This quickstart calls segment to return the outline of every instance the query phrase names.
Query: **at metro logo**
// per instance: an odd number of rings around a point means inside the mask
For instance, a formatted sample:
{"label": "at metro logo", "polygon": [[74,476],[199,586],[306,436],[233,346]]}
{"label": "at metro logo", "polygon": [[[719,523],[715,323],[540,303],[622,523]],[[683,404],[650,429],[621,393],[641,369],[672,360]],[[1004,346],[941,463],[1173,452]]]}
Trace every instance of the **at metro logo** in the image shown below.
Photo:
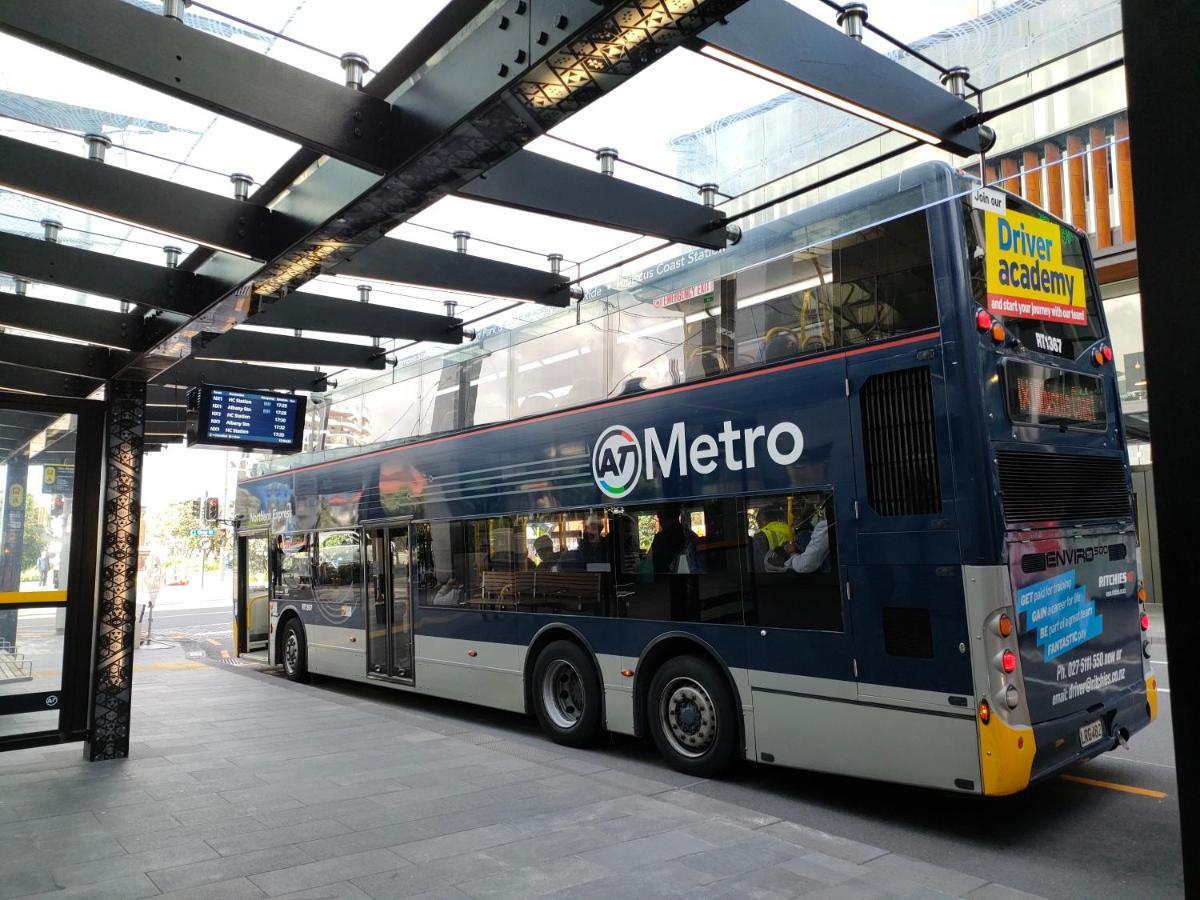
{"label": "at metro logo", "polygon": [[613,499],[627,497],[644,474],[647,479],[654,479],[657,471],[664,478],[687,475],[690,470],[701,475],[712,474],[720,465],[730,472],[756,468],[764,453],[770,461],[781,466],[792,465],[801,457],[804,446],[803,432],[794,422],[782,421],[771,427],[735,428],[732,421],[726,420],[717,434],[700,433],[689,439],[686,422],[674,422],[664,440],[654,426],[646,428],[640,441],[631,428],[621,425],[611,426],[603,431],[594,444],[592,454],[593,478],[598,488],[607,496]]}

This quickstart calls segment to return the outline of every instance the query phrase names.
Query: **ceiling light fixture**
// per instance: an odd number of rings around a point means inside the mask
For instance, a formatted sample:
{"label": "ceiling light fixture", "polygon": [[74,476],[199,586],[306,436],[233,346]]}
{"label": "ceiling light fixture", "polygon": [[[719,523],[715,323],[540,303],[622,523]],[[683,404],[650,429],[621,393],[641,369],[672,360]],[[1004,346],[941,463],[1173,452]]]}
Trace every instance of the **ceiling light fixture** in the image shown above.
{"label": "ceiling light fixture", "polygon": [[699,49],[704,55],[738,70],[823,103],[925,142],[935,145],[943,143],[941,138],[896,120],[863,106],[816,87],[807,84],[741,57],[726,50],[706,43]]}

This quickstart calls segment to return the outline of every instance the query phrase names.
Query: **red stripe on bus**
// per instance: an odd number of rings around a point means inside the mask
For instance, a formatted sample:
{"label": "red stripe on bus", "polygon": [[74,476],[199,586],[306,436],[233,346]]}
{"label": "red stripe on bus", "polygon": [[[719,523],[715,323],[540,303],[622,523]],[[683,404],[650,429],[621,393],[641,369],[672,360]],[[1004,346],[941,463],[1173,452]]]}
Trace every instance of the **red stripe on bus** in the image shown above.
{"label": "red stripe on bus", "polygon": [[371,451],[361,454],[295,468],[250,479],[243,483],[271,478],[292,473],[312,470],[345,462],[393,452],[399,452],[462,438],[551,420],[643,400],[648,396],[662,397],[727,383],[839,360],[858,355],[878,352],[915,343],[940,339],[940,330],[916,335],[829,355],[800,360],[780,366],[722,377],[714,381],[698,382],[662,390],[654,390],[634,396],[617,398],[599,403],[490,426],[404,445]]}

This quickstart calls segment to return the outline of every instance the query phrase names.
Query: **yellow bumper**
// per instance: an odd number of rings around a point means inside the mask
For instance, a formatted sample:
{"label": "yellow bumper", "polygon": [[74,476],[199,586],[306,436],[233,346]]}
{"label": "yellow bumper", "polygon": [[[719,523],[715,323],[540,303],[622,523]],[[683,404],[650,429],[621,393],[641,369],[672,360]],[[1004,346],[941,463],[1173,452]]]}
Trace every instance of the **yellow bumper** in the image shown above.
{"label": "yellow bumper", "polygon": [[1149,708],[1151,722],[1156,721],[1158,710],[1157,683],[1156,675],[1152,674],[1147,676],[1145,681],[1147,704]]}
{"label": "yellow bumper", "polygon": [[1037,751],[1032,726],[1010,726],[994,713],[988,725],[977,721],[980,746],[980,758],[983,795],[994,796],[1014,794],[1026,788],[1030,781],[1032,766]]}

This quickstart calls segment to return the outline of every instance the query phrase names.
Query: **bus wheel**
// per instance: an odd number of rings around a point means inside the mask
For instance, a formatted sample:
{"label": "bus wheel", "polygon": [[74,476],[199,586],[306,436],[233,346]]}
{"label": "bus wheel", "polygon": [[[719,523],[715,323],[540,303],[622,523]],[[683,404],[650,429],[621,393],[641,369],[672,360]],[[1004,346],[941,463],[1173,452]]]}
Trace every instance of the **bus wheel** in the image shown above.
{"label": "bus wheel", "polygon": [[730,766],[736,755],[738,732],[734,698],[725,677],[711,662],[695,656],[682,656],[667,661],[655,674],[649,689],[650,730],[660,753],[672,767],[682,772],[701,777],[715,776]]}
{"label": "bus wheel", "polygon": [[596,739],[601,729],[601,702],[600,683],[589,655],[573,641],[559,640],[551,643],[539,654],[533,671],[534,701],[535,712],[542,727],[555,742],[571,746],[585,746]]}
{"label": "bus wheel", "polygon": [[293,617],[284,624],[281,642],[281,657],[285,675],[289,680],[297,682],[306,682],[308,678],[306,640],[303,627],[299,620]]}

